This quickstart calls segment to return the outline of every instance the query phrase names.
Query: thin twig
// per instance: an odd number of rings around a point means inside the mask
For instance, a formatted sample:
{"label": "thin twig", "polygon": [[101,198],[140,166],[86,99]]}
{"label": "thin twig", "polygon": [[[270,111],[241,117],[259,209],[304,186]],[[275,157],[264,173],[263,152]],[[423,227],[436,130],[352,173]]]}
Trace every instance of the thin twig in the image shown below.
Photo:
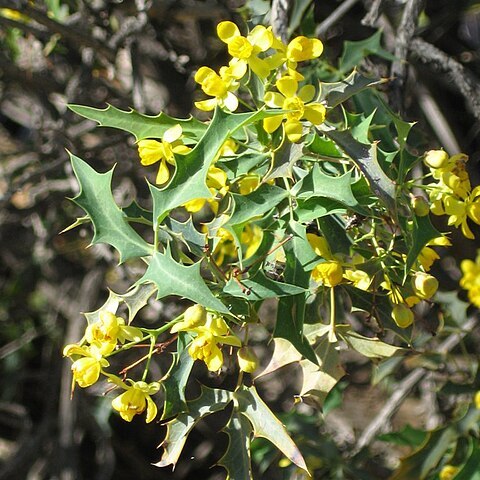
{"label": "thin twig", "polygon": [[[376,435],[384,430],[397,410],[416,385],[428,374],[427,368],[418,368],[405,377],[397,386],[395,390],[371,423],[365,428],[351,452],[352,457],[363,448],[370,444]],[[445,341],[441,343],[437,351],[441,354],[446,354],[456,346],[469,333],[478,325],[477,319],[474,316],[466,321],[461,332],[450,335]]]}
{"label": "thin twig", "polygon": [[384,0],[373,0],[373,1],[368,12],[361,21],[363,25],[371,27],[375,27],[378,19],[383,10],[384,4]]}
{"label": "thin twig", "polygon": [[409,46],[411,57],[417,59],[422,63],[430,66],[435,70],[441,72],[446,73],[450,80],[451,85],[457,88],[459,92],[463,95],[474,116],[480,121],[480,83],[476,77],[461,64],[433,45],[420,38],[414,38]]}
{"label": "thin twig", "polygon": [[396,58],[391,67],[391,77],[395,79],[392,83],[392,102],[394,109],[401,112],[403,104],[402,98],[403,88],[406,78],[407,65],[406,60],[408,51],[416,28],[419,15],[423,8],[424,0],[408,0],[403,12],[402,18],[396,34],[396,41],[394,54]]}
{"label": "thin twig", "polygon": [[341,19],[359,0],[346,0],[337,8],[324,20],[318,25],[315,31],[315,35],[318,37],[323,37],[331,27]]}
{"label": "thin twig", "polygon": [[271,10],[271,22],[273,33],[279,37],[285,44],[288,39],[288,11],[290,3],[290,0],[273,0]]}

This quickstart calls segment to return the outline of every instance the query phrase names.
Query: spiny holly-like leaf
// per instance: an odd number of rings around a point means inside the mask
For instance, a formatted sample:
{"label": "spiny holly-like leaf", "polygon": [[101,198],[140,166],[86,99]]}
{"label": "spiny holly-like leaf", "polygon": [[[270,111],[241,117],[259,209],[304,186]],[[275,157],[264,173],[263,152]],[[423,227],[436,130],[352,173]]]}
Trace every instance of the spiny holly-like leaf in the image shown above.
{"label": "spiny holly-like leaf", "polygon": [[351,207],[359,205],[353,194],[351,186],[352,180],[351,171],[341,176],[333,176],[324,174],[319,165],[315,164],[310,172],[299,182],[295,186],[291,193],[295,195],[299,198],[307,200],[311,198],[322,197],[332,199]]}
{"label": "spiny holly-like leaf", "polygon": [[370,79],[366,78],[355,70],[341,81],[332,83],[321,83],[321,95],[320,100],[326,100],[328,107],[333,108],[342,103],[352,96],[369,87],[385,82],[387,80]]}
{"label": "spiny holly-like leaf", "polygon": [[207,308],[223,313],[230,313],[221,301],[213,295],[200,274],[200,262],[194,264],[190,266],[185,266],[175,261],[172,257],[170,249],[168,245],[164,253],[156,252],[153,256],[143,277],[138,280],[136,284],[141,284],[149,282],[153,282],[157,288],[157,299],[163,298],[170,295],[174,295],[186,298]]}
{"label": "spiny holly-like leaf", "polygon": [[78,105],[69,105],[69,108],[74,112],[86,118],[97,122],[100,126],[116,128],[133,134],[137,141],[147,138],[161,138],[166,130],[175,125],[180,123],[184,135],[193,139],[199,139],[205,131],[207,126],[193,117],[186,119],[177,119],[162,113],[156,116],[151,116],[142,114],[134,110],[126,111],[121,110],[111,105],[104,109],[99,109],[91,107]]}
{"label": "spiny holly-like leaf", "polygon": [[405,276],[410,272],[411,268],[417,259],[421,251],[426,245],[430,241],[441,236],[441,234],[432,224],[428,215],[421,217],[415,216],[413,219],[413,224],[412,245],[408,253],[405,268]]}
{"label": "spiny holly-like leaf", "polygon": [[240,225],[256,217],[260,217],[270,210],[278,205],[282,200],[288,196],[288,192],[282,188],[267,184],[263,184],[256,190],[248,195],[232,194],[234,202],[233,212],[226,226]]}
{"label": "spiny holly-like leaf", "polygon": [[169,184],[162,189],[149,185],[153,199],[154,225],[161,223],[170,210],[184,204],[189,201],[200,198],[211,198],[211,194],[205,183],[208,170],[222,145],[238,129],[248,124],[274,114],[266,111],[259,111],[251,113],[229,114],[217,108],[207,130],[193,150],[185,155],[176,157],[176,171]]}
{"label": "spiny holly-like leaf", "polygon": [[371,338],[365,337],[353,331],[347,331],[343,333],[339,332],[339,336],[353,349],[365,356],[369,358],[387,358],[404,351],[404,349],[396,346],[390,345],[381,341],[377,338]]}
{"label": "spiny holly-like leaf", "polygon": [[111,185],[113,169],[103,174],[98,173],[82,160],[74,155],[70,154],[73,169],[80,186],[80,193],[73,199],[89,216],[93,224],[94,229],[93,244],[106,243],[113,246],[120,253],[120,263],[132,258],[147,256],[152,254],[152,247],[128,224],[126,215],[115,203],[111,190]]}
{"label": "spiny holly-like leaf", "polygon": [[217,389],[212,389],[201,385],[202,390],[200,395],[197,399],[187,402],[187,411],[178,415],[176,418],[167,423],[167,430],[165,438],[161,445],[164,449],[161,459],[158,463],[154,464],[159,467],[164,467],[170,465],[175,466],[182,451],[188,436],[196,423],[204,417],[213,413],[224,409],[233,398],[233,393],[228,391]]}
{"label": "spiny holly-like leaf", "polygon": [[339,61],[339,70],[343,73],[348,71],[358,65],[362,59],[370,55],[376,55],[391,61],[396,59],[394,55],[384,49],[381,45],[382,30],[379,30],[370,37],[366,39],[358,41],[346,41],[344,45],[344,49],[341,57]]}
{"label": "spiny holly-like leaf", "polygon": [[331,130],[324,133],[335,141],[338,146],[349,156],[368,181],[372,190],[394,216],[396,219],[395,196],[395,183],[387,176],[378,163],[376,153],[377,147],[375,143],[371,145],[363,144],[354,139],[349,131],[345,131]]}
{"label": "spiny holly-like leaf", "polygon": [[251,468],[250,447],[250,438],[252,431],[252,425],[244,416],[240,415],[234,410],[228,424],[221,430],[228,435],[229,439],[227,450],[217,464],[223,466],[227,471],[227,480],[253,480]]}
{"label": "spiny holly-like leaf", "polygon": [[204,249],[206,242],[206,236],[204,233],[200,233],[195,227],[191,217],[185,222],[178,221],[171,217],[167,217],[165,220],[165,225],[169,230],[169,231],[186,245],[189,251],[200,257],[204,255]]}
{"label": "spiny holly-like leaf", "polygon": [[177,352],[173,353],[173,360],[169,370],[163,379],[161,384],[165,394],[164,401],[164,407],[161,418],[164,420],[186,411],[187,406],[185,396],[185,389],[194,361],[188,352],[187,346],[191,339],[189,335],[180,331],[177,346]]}
{"label": "spiny holly-like leaf", "polygon": [[250,421],[253,427],[254,436],[265,438],[275,445],[284,455],[300,468],[308,472],[304,458],[282,424],[260,397],[257,392],[254,386],[247,388],[247,387],[237,390],[234,394],[237,404],[236,409]]}
{"label": "spiny holly-like leaf", "polygon": [[310,199],[305,201],[300,199],[297,200],[297,206],[294,211],[295,218],[300,222],[309,222],[327,215],[340,214],[346,214],[346,207],[338,201],[320,197],[313,197]]}
{"label": "spiny holly-like leaf", "polygon": [[263,179],[266,181],[277,178],[283,178],[287,177],[292,178],[292,171],[293,165],[303,156],[303,144],[297,143],[284,142],[281,148],[275,152],[275,156],[273,158],[273,162],[270,173]]}
{"label": "spiny holly-like leaf", "polygon": [[131,289],[126,293],[122,295],[109,290],[109,297],[102,307],[93,312],[84,313],[88,321],[90,324],[99,320],[99,315],[101,311],[107,311],[116,314],[121,302],[126,304],[128,311],[128,316],[127,323],[130,324],[135,317],[139,310],[145,306],[150,298],[156,290],[156,287],[152,284],[145,284],[141,285],[138,285]]}
{"label": "spiny holly-like leaf", "polygon": [[231,278],[225,286],[223,292],[230,295],[247,299],[253,301],[262,300],[268,298],[274,298],[298,294],[306,292],[304,288],[275,281],[265,276],[264,272],[260,271],[251,278],[239,280]]}
{"label": "spiny holly-like leaf", "polygon": [[[283,246],[286,258],[286,265],[284,275],[285,280],[287,283],[301,287],[307,290],[309,286],[310,278],[310,272],[318,261],[318,258],[313,251],[306,237],[306,230],[304,226],[294,221],[290,221],[288,228],[286,233],[292,235],[292,239]],[[283,338],[291,342],[300,353],[314,363],[317,361],[315,354],[309,343],[303,333],[303,327],[305,315],[306,301],[306,293],[302,293],[297,295],[280,298],[278,306],[277,319],[273,337],[278,337]]]}

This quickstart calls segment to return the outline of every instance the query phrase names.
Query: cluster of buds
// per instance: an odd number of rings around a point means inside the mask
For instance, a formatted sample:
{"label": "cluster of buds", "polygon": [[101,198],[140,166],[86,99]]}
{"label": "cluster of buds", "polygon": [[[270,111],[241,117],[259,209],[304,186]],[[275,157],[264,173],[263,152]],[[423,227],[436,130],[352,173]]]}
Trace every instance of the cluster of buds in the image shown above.
{"label": "cluster of buds", "polygon": [[474,239],[474,236],[468,224],[468,218],[480,226],[480,185],[472,189],[468,173],[465,167],[468,157],[464,154],[459,154],[449,157],[447,153],[441,150],[432,150],[425,154],[424,163],[428,166],[433,177],[438,183],[429,186],[430,190],[431,212],[436,215],[449,215],[448,224],[460,228],[465,238]]}
{"label": "cluster of buds", "polygon": [[468,259],[463,260],[460,265],[462,273],[462,277],[460,281],[460,286],[465,289],[468,293],[468,297],[471,303],[480,309],[480,252],[479,250],[475,261]]}

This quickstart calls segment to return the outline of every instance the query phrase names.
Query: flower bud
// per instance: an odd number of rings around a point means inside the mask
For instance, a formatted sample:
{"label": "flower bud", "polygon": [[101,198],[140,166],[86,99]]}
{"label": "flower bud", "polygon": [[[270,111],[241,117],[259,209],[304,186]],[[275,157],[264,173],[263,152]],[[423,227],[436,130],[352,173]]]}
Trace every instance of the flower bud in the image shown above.
{"label": "flower bud", "polygon": [[411,204],[416,216],[421,217],[427,216],[430,212],[430,208],[428,202],[423,197],[419,196],[414,196],[411,201]]}
{"label": "flower bud", "polygon": [[477,391],[474,397],[474,403],[476,408],[479,409],[480,409],[480,390],[478,391]]}
{"label": "flower bud", "polygon": [[404,304],[398,304],[393,307],[392,313],[392,317],[396,324],[401,328],[406,328],[412,324],[414,319],[414,315],[411,309],[410,309]]}
{"label": "flower bud", "polygon": [[448,154],[442,150],[431,150],[426,153],[424,159],[424,163],[428,166],[435,169],[443,167],[447,162],[449,158]]}
{"label": "flower bud", "polygon": [[184,323],[188,325],[189,328],[195,328],[202,325],[206,324],[207,314],[206,309],[201,305],[197,304],[187,308],[184,314]]}
{"label": "flower bud", "polygon": [[251,348],[244,346],[238,350],[237,354],[239,366],[241,370],[247,373],[251,373],[255,371],[258,367],[258,363],[259,363],[258,359],[256,355]]}
{"label": "flower bud", "polygon": [[418,296],[424,299],[428,299],[432,297],[436,292],[438,288],[438,281],[436,278],[429,274],[421,272],[416,272],[413,281],[414,288]]}
{"label": "flower bud", "polygon": [[459,467],[454,466],[450,465],[445,465],[442,469],[439,474],[439,480],[453,480],[453,479],[459,471]]}

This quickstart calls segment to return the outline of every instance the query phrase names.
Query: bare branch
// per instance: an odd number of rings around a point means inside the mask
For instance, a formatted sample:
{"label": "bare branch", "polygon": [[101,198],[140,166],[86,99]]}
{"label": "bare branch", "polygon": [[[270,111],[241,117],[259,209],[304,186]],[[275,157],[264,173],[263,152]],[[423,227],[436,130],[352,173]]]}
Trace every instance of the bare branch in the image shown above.
{"label": "bare branch", "polygon": [[346,0],[336,9],[322,22],[318,26],[315,31],[316,37],[321,37],[325,35],[329,29],[345,15],[359,0]]}
{"label": "bare branch", "polygon": [[290,4],[290,0],[273,0],[272,4],[271,15],[271,23],[274,34],[278,36],[285,44],[288,39],[288,12]]}

